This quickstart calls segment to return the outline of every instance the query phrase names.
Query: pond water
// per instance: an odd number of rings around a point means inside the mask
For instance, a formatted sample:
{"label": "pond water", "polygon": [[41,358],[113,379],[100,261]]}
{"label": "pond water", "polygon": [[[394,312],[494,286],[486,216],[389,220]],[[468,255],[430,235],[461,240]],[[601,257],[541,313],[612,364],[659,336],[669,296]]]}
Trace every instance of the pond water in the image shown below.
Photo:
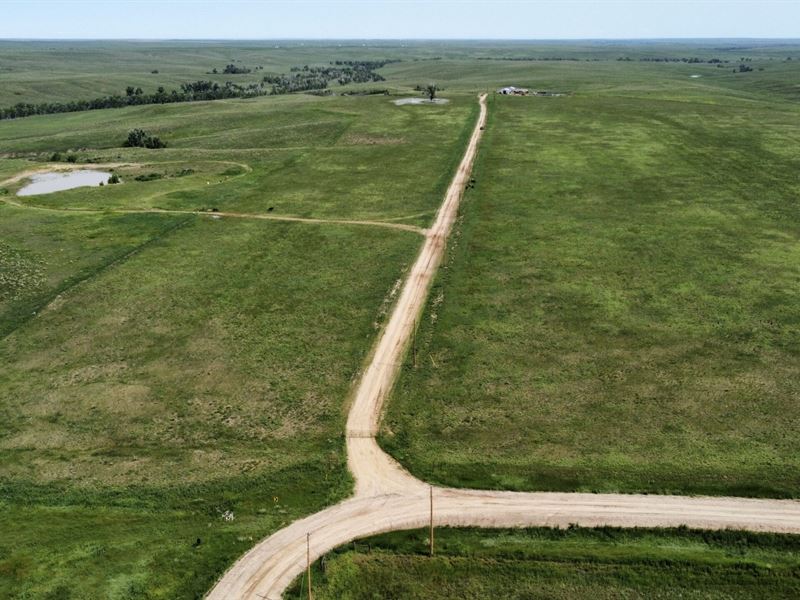
{"label": "pond water", "polygon": [[107,183],[111,173],[93,170],[78,170],[69,172],[51,172],[35,174],[30,177],[31,182],[23,187],[17,192],[17,196],[25,196],[50,193],[79,187],[98,186],[102,183]]}
{"label": "pond water", "polygon": [[450,100],[442,98],[437,98],[433,100],[430,100],[426,98],[412,97],[408,98],[403,98],[392,101],[397,106],[412,104],[410,105],[433,104],[446,104]]}

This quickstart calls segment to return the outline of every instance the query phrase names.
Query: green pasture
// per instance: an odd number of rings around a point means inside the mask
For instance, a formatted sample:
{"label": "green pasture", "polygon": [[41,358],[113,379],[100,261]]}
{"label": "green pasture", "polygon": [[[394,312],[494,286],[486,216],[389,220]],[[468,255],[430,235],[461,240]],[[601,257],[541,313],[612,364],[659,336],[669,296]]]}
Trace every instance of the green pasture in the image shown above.
{"label": "green pasture", "polygon": [[[793,597],[800,593],[800,546],[795,536],[729,532],[707,533],[680,529],[652,530],[588,529],[572,528],[565,530],[537,529],[505,530],[437,529],[435,557],[428,556],[428,530],[390,533],[358,541],[330,552],[312,571],[312,585],[315,599],[348,600],[379,598],[440,599],[459,598],[549,599],[574,600],[586,598],[611,599],[625,598],[752,599]],[[300,597],[307,584],[305,577],[295,582],[286,597]]]}
{"label": "green pasture", "polygon": [[[800,47],[793,40],[674,40],[631,42],[585,41],[372,41],[189,41],[117,42],[33,41],[0,41],[0,107],[22,102],[67,101],[123,93],[128,86],[139,87],[151,94],[160,86],[169,91],[185,83],[203,79],[223,84],[227,81],[242,85],[261,81],[264,75],[287,73],[292,67],[328,65],[332,60],[396,60],[378,71],[387,81],[343,86],[332,83],[333,93],[384,88],[398,92],[410,92],[415,85],[435,81],[452,91],[475,91],[506,85],[600,91],[622,86],[638,87],[662,79],[664,92],[675,92],[711,81],[749,95],[784,95],[796,101],[800,93],[796,80]],[[659,63],[641,62],[642,58],[700,59],[725,61],[718,67],[714,64]],[[209,74],[231,63],[239,67],[264,69],[237,75]],[[743,58],[755,72],[736,74],[731,73]],[[688,78],[691,74],[702,74],[703,81]]]}
{"label": "green pasture", "polygon": [[[793,42],[718,41],[641,43],[563,42],[0,42],[0,105],[94,98],[140,85],[147,93],[201,79],[246,84],[297,66],[341,60],[400,60],[378,70],[387,81],[333,88],[333,96],[291,95],[53,114],[0,122],[0,293],[0,596],[14,598],[195,598],[258,539],[349,494],[343,439],[346,400],[422,238],[414,233],[356,225],[292,223],[246,218],[251,215],[390,221],[426,227],[435,214],[477,115],[476,93],[509,84],[563,93],[563,97],[490,98],[490,119],[463,210],[417,336],[418,365],[407,364],[388,409],[380,442],[417,475],[439,483],[493,488],[670,492],[796,497],[800,483],[795,405],[800,393],[797,229],[800,46]],[[437,559],[425,559],[423,533],[393,534],[329,557],[319,597],[579,597],[693,597],[797,596],[796,543],[782,536],[706,537],[688,532],[531,531],[514,533],[442,531]],[[15,196],[28,180],[6,181],[25,172],[75,168],[94,163],[119,175],[123,183],[36,196]],[[395,106],[392,101],[431,81],[439,84],[445,106]],[[135,127],[167,142],[162,150],[125,148],[122,143]],[[643,62],[642,57],[719,57],[727,63]],[[229,63],[261,70],[245,75],[207,75]],[[341,95],[384,87],[389,95]],[[743,57],[753,72],[732,73]],[[244,215],[219,218],[212,209]]]}
{"label": "green pasture", "polygon": [[[141,586],[152,597],[186,596],[188,589],[205,589],[246,546],[292,518],[316,510],[347,493],[350,486],[343,455],[343,402],[383,317],[381,306],[415,251],[418,235],[367,228],[155,215],[94,216],[50,214],[37,220],[3,209],[20,230],[12,246],[42,273],[41,289],[30,290],[31,303],[64,289],[31,319],[8,319],[13,331],[0,342],[0,404],[2,408],[0,489],[7,534],[0,544],[0,571],[5,591],[21,598],[67,587],[76,590],[75,597],[112,596],[117,580]],[[108,261],[131,246],[137,251]],[[47,245],[35,241],[50,230]],[[197,536],[208,541],[193,549]],[[32,535],[30,520],[41,530]],[[225,522],[226,510],[236,518]]]}
{"label": "green pasture", "polygon": [[[79,162],[131,164],[116,168],[124,184],[20,199],[27,204],[54,208],[123,209],[160,208],[183,210],[199,210],[212,207],[231,212],[266,213],[270,207],[276,216],[291,216],[380,220],[397,218],[424,226],[431,221],[478,112],[474,96],[454,96],[449,104],[438,106],[396,106],[386,96],[321,98],[299,95],[242,100],[138,107],[32,117],[0,123],[0,146],[30,159],[30,168],[49,168],[45,163],[58,151],[62,160],[73,154]],[[158,150],[121,148],[128,131],[139,126],[167,142],[169,148]],[[134,177],[153,173],[161,180],[137,181]],[[174,177],[186,168],[194,171],[189,176]],[[5,186],[12,193],[23,185]]]}
{"label": "green pasture", "polygon": [[800,425],[793,409],[800,392],[799,304],[798,220],[800,112],[786,103],[749,106],[602,96],[551,98],[496,98],[476,170],[477,187],[468,193],[447,265],[435,286],[418,337],[419,367],[407,366],[389,407],[383,443],[418,476],[441,483],[486,488],[696,493],[793,497],[800,493],[800,463],[794,450]]}

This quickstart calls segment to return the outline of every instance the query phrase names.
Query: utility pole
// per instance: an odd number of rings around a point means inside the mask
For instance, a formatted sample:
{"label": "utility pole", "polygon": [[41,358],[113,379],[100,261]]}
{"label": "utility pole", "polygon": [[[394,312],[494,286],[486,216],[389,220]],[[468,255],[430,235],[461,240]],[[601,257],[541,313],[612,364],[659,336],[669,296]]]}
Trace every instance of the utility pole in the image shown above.
{"label": "utility pole", "polygon": [[430,529],[429,538],[430,546],[429,551],[431,558],[434,554],[434,532],[433,509],[433,485],[430,488]]}
{"label": "utility pole", "polygon": [[417,328],[417,322],[415,317],[413,328],[412,348],[413,360],[413,368],[416,369],[417,367],[417,346],[416,342]]}
{"label": "utility pole", "polygon": [[312,591],[311,572],[310,549],[310,533],[307,533],[307,566],[308,600],[312,600]]}

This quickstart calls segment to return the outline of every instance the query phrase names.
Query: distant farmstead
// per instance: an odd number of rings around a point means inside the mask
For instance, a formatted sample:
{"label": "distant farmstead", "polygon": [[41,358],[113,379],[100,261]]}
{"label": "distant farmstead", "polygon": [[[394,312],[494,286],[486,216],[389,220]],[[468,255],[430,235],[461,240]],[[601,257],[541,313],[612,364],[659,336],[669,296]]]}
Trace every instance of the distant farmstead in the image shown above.
{"label": "distant farmstead", "polygon": [[505,95],[529,95],[529,90],[525,88],[519,88],[512,86],[508,86],[499,89],[498,93]]}
{"label": "distant farmstead", "polygon": [[497,93],[502,95],[533,96],[541,96],[556,97],[569,94],[565,92],[556,92],[545,90],[530,90],[526,88],[520,88],[513,86],[507,86],[498,89]]}

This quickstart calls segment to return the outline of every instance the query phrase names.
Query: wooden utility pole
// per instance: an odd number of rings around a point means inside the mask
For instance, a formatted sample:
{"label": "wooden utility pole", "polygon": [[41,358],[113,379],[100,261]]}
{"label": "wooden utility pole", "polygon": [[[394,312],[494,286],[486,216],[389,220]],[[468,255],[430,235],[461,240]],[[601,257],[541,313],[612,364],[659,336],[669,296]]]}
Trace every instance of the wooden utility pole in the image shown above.
{"label": "wooden utility pole", "polygon": [[433,485],[430,488],[430,529],[429,538],[430,546],[429,550],[431,558],[434,554],[434,532],[433,509]]}
{"label": "wooden utility pole", "polygon": [[307,585],[308,593],[308,600],[312,600],[312,591],[311,572],[310,549],[310,533],[307,533],[307,579],[308,587]]}
{"label": "wooden utility pole", "polygon": [[417,322],[415,317],[413,328],[412,348],[413,360],[413,368],[416,369],[417,367],[417,346],[416,342],[417,328]]}

